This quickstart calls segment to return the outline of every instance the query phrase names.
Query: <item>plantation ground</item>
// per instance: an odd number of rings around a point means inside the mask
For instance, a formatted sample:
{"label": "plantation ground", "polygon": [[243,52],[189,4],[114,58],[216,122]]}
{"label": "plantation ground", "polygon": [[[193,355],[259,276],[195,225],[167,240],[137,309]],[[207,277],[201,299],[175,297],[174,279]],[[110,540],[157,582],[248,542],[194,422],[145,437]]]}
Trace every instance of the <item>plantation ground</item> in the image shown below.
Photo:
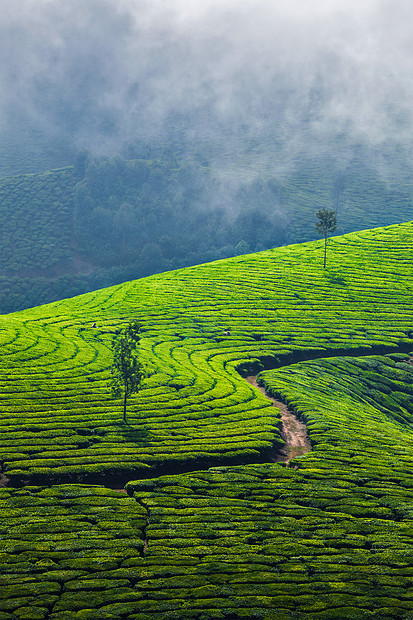
{"label": "plantation ground", "polygon": [[[81,619],[106,618],[312,618],[411,618],[413,613],[413,529],[411,503],[413,488],[413,373],[407,352],[413,348],[412,261],[413,224],[409,223],[334,238],[330,242],[327,270],[323,271],[321,242],[285,247],[156,276],[0,318],[1,356],[1,409],[0,444],[3,473],[10,485],[0,490],[3,537],[0,618]],[[140,395],[131,399],[127,425],[123,425],[120,402],[111,399],[108,386],[111,340],[115,331],[134,318],[143,324],[142,356],[151,372]],[[306,420],[313,451],[285,464],[264,462],[283,444],[276,407],[238,374],[251,374],[261,367],[273,368],[259,375],[266,388]],[[128,481],[126,496],[101,485]]]}

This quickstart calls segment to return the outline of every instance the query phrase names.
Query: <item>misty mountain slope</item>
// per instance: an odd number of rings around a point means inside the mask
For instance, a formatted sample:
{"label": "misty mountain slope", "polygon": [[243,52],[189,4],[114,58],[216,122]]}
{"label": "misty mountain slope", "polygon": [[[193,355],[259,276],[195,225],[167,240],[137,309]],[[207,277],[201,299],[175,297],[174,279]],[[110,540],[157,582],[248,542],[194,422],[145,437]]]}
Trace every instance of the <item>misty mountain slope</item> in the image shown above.
{"label": "misty mountain slope", "polygon": [[71,234],[73,215],[73,189],[74,181],[72,169],[67,168],[46,173],[27,176],[23,175],[10,178],[0,183],[1,233],[0,266],[2,275],[26,272],[46,274],[58,265],[67,263],[71,256]]}
{"label": "misty mountain slope", "polygon": [[[323,241],[293,245],[160,274],[0,318],[0,363],[1,391],[0,455],[3,477],[10,477],[9,486],[0,489],[0,528],[6,539],[0,559],[2,592],[0,610],[5,620],[30,616],[43,620],[102,617],[167,620],[171,615],[189,618],[298,618],[302,620],[346,618],[407,618],[413,609],[411,594],[413,454],[412,366],[406,353],[413,345],[413,314],[411,270],[412,222],[335,237],[329,241],[327,269],[323,270]],[[121,402],[110,397],[111,340],[118,329],[135,318],[142,323],[140,354],[149,372],[140,393],[129,399],[128,424],[123,424]],[[263,381],[306,420],[313,450],[286,466],[268,461],[281,446],[278,410],[236,372],[250,373],[266,364],[279,367],[262,373]],[[131,476],[140,478],[127,483],[128,496],[90,482],[120,486]]]}
{"label": "misty mountain slope", "polygon": [[[12,201],[20,222],[2,241],[0,272],[0,312],[7,312],[178,267],[314,238],[314,213],[320,206],[339,210],[339,233],[412,220],[412,180],[413,142],[411,16],[406,2],[391,8],[388,2],[373,0],[366,3],[306,1],[241,3],[232,0],[185,4],[180,0],[144,2],[137,0],[65,2],[6,1],[0,25],[1,38],[0,173],[6,203]],[[63,197],[73,205],[63,217],[62,243],[57,242],[57,229],[29,230],[34,207],[27,218],[21,195],[8,185],[11,174],[36,173],[72,165],[77,152],[86,147],[94,158],[105,157],[158,162],[159,185],[154,176],[146,188],[114,182],[110,188],[100,179],[91,193],[79,177],[80,191]],[[47,188],[40,209],[52,224],[60,207],[48,213],[53,201],[62,202],[60,188],[53,197]],[[34,264],[28,262],[26,237],[34,248]],[[28,186],[28,196],[39,190]]]}
{"label": "misty mountain slope", "polygon": [[[44,173],[12,177],[0,180],[0,310],[4,313],[61,298],[157,272],[293,242],[309,240],[315,236],[315,211],[321,207],[337,210],[339,233],[413,219],[412,183],[400,159],[398,176],[386,181],[379,172],[379,161],[369,159],[370,152],[362,149],[340,167],[327,155],[296,162],[287,175],[279,177],[265,170],[259,178],[249,178],[242,163],[242,150],[231,162],[226,174],[211,162],[196,163],[195,151],[188,151],[181,162],[172,152],[151,148],[147,153],[153,159],[95,158],[85,152],[78,153],[74,166]],[[262,160],[269,144],[256,145]],[[129,153],[137,155],[136,144]],[[140,144],[141,155],[146,151]]]}
{"label": "misty mountain slope", "polygon": [[[7,316],[2,319],[4,379],[2,390],[4,439],[9,447],[2,457],[7,475],[17,477],[51,477],[89,476],[95,472],[130,471],[162,466],[169,461],[187,464],[201,460],[223,462],[252,457],[257,458],[280,439],[270,403],[240,381],[233,368],[251,359],[294,355],[294,351],[370,350],[371,346],[397,347],[398,343],[409,343],[412,331],[410,302],[411,282],[410,247],[412,224],[404,224],[331,238],[327,270],[322,269],[323,242],[295,245],[157,275]],[[151,371],[142,396],[131,400],[130,420],[135,430],[122,426],[119,404],[111,399],[108,386],[111,341],[115,332],[128,318],[141,320],[143,332],[142,353]],[[143,444],[136,450],[135,429]],[[39,439],[38,447],[33,450],[32,439]],[[114,466],[113,449],[117,455]]]}
{"label": "misty mountain slope", "polygon": [[[0,314],[0,339],[0,620],[399,620],[413,618],[413,312],[412,253],[413,231],[413,24],[411,3],[386,0],[259,0],[255,2],[164,0],[2,0],[0,27]],[[148,372],[139,394],[128,399],[127,423],[122,422],[122,401],[112,398],[109,386],[113,336],[135,318],[143,324],[139,352]],[[280,412],[243,377],[261,371],[257,381],[305,422],[313,450],[287,464],[275,462],[284,446]],[[317,209],[336,209],[339,229],[328,244],[327,268],[323,270],[324,241],[314,241]]]}

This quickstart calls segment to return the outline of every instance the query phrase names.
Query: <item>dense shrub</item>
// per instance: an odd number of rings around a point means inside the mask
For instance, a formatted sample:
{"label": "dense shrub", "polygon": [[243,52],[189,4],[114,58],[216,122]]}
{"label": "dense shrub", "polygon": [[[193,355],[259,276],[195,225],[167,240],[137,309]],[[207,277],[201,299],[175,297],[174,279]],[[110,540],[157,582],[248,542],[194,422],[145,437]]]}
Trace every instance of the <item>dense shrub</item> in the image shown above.
{"label": "dense shrub", "polygon": [[[411,254],[413,227],[408,224],[331,239],[329,272],[322,269],[322,243],[315,242],[170,272],[0,318],[1,376],[0,452],[6,487],[0,490],[2,540],[0,612],[16,619],[34,613],[45,618],[206,618],[279,618],[402,617],[412,612],[412,434],[411,367],[408,351],[412,349]],[[122,423],[121,403],[110,398],[108,383],[112,336],[132,318],[142,322],[141,356],[150,371],[140,395],[132,400],[127,424]],[[281,446],[278,409],[236,372],[264,368],[260,379],[306,421],[314,450],[283,465],[271,462]],[[92,484],[98,482],[119,489],[128,479],[127,494]],[[346,286],[329,275],[342,272]]]}

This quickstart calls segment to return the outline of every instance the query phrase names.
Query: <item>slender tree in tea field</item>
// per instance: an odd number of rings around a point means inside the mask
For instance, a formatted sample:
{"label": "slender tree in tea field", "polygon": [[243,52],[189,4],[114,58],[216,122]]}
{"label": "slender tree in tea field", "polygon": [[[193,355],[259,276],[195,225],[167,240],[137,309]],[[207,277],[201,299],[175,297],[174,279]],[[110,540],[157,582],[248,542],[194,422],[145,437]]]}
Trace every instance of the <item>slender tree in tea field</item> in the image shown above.
{"label": "slender tree in tea field", "polygon": [[116,398],[123,398],[123,420],[126,424],[127,400],[133,393],[137,393],[140,389],[142,380],[146,375],[143,364],[139,361],[138,348],[140,337],[140,326],[138,322],[132,322],[119,334],[112,341],[113,361],[111,369],[111,388],[112,396]]}
{"label": "slender tree in tea field", "polygon": [[328,233],[334,232],[337,228],[337,220],[335,210],[321,209],[316,212],[318,220],[315,225],[317,232],[324,235],[325,242],[324,247],[324,270],[326,267],[327,245],[327,241]]}

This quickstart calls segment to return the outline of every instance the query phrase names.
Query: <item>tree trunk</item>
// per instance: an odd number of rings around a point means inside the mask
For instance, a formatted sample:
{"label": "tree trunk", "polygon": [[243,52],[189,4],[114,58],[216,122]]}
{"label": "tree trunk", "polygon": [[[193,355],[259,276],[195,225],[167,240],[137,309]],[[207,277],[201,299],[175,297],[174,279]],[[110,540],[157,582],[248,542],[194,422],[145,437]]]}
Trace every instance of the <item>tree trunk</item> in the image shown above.
{"label": "tree trunk", "polygon": [[327,245],[327,235],[325,235],[325,240],[324,257],[324,270],[326,267],[326,261]]}
{"label": "tree trunk", "polygon": [[127,423],[126,414],[127,396],[125,392],[124,399],[123,415],[123,419],[124,423]]}

